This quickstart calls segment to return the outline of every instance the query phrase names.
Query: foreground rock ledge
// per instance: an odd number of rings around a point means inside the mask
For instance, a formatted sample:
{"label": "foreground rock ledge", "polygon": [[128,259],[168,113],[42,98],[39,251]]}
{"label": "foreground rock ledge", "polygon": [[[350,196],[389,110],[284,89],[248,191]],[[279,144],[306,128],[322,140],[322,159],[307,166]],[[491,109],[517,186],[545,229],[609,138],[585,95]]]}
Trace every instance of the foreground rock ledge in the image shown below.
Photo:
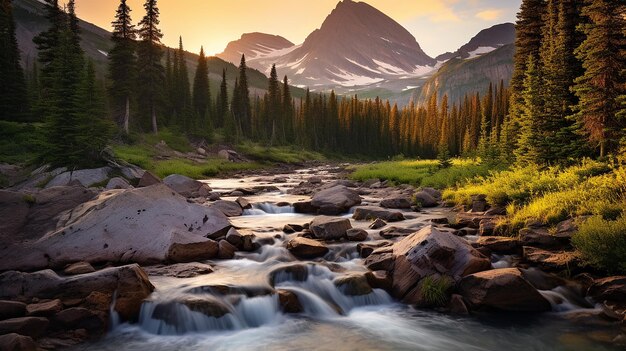
{"label": "foreground rock ledge", "polygon": [[217,256],[217,243],[206,237],[217,233],[227,231],[230,226],[228,219],[219,211],[196,204],[188,203],[186,199],[163,184],[158,184],[149,187],[129,190],[115,190],[104,192],[94,199],[80,205],[61,216],[57,228],[34,242],[18,243],[0,249],[0,271],[13,270],[30,271],[45,268],[61,268],[68,264],[83,261],[94,263],[102,262],[146,264],[164,262],[186,262],[211,258]]}

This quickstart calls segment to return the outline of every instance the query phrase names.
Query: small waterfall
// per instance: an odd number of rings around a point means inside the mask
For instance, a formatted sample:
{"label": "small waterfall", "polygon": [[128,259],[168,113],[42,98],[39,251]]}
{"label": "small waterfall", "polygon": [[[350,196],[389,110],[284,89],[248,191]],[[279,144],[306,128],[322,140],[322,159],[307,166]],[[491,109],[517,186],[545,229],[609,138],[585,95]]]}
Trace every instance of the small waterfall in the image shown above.
{"label": "small waterfall", "polygon": [[588,302],[565,286],[559,286],[551,290],[539,290],[540,294],[549,301],[554,312],[565,312],[582,309],[590,308],[592,307]]}
{"label": "small waterfall", "polygon": [[257,203],[253,204],[251,209],[244,210],[244,215],[257,215],[278,214],[291,214],[295,213],[294,206],[278,206],[274,203],[264,202],[262,203]]}
{"label": "small waterfall", "polygon": [[115,310],[115,306],[117,301],[117,290],[116,290],[113,295],[111,304],[109,308],[109,321],[111,330],[115,328],[121,324],[121,319],[118,312]]}

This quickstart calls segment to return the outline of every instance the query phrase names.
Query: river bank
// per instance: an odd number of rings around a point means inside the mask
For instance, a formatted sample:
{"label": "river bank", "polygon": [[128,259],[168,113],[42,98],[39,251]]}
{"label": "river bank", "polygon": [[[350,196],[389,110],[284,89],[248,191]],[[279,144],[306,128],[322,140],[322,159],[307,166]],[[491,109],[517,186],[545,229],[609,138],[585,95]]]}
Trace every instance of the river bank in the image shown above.
{"label": "river bank", "polygon": [[[137,179],[138,189],[98,191],[74,185],[87,200],[77,199],[51,218],[54,228],[19,230],[14,233],[33,233],[29,239],[3,248],[2,267],[30,271],[53,267],[43,275],[49,279],[45,289],[34,289],[43,274],[5,272],[0,277],[14,284],[16,274],[23,279],[19,289],[3,283],[2,296],[24,304],[23,318],[47,319],[53,326],[66,311],[85,313],[78,320],[100,321],[92,331],[80,323],[32,337],[43,348],[63,348],[80,341],[78,350],[203,349],[300,349],[457,349],[567,350],[572,349],[609,350],[623,342],[620,309],[610,303],[625,287],[619,280],[598,280],[590,274],[564,278],[546,266],[547,255],[560,247],[543,243],[554,236],[537,230],[519,240],[492,236],[487,225],[498,214],[490,213],[487,202],[479,198],[465,212],[441,206],[440,193],[431,189],[418,190],[410,186],[391,187],[380,181],[353,182],[344,179],[344,167],[320,167],[225,179],[212,179],[199,183],[180,177],[164,179],[168,191],[154,178],[150,186],[146,174]],[[61,187],[51,187],[46,190],[19,193],[22,201],[31,200],[24,223],[51,210],[40,197]],[[73,297],[61,293],[61,287],[84,285],[86,281],[97,281],[105,296],[81,295],[78,288]],[[96,272],[71,275],[70,264],[86,260]],[[33,313],[34,305],[43,303],[58,306]],[[125,276],[114,284],[98,276]],[[429,207],[413,208],[416,195]],[[96,296],[102,303],[99,309],[92,306]],[[143,268],[123,265],[138,262]],[[169,201],[148,205],[165,197]],[[149,243],[139,240],[148,235]],[[104,339],[96,340],[107,329]]]}

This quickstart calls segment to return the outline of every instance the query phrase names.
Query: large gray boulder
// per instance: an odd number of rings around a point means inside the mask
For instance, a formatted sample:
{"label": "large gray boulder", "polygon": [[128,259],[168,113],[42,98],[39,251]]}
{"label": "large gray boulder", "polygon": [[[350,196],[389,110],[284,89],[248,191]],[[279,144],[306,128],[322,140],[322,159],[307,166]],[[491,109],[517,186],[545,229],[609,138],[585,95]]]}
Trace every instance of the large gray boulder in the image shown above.
{"label": "large gray boulder", "polygon": [[188,198],[193,197],[201,197],[208,196],[212,189],[206,184],[188,177],[182,175],[174,174],[163,179],[163,183],[165,184],[181,195]]}
{"label": "large gray boulder", "polygon": [[35,200],[31,197],[28,197],[24,194],[12,191],[0,190],[0,219],[0,239],[3,242],[14,241],[26,223],[30,207],[28,200],[30,199]]}
{"label": "large gray boulder", "polygon": [[521,271],[516,268],[505,268],[480,272],[469,275],[463,278],[458,284],[458,289],[460,293],[473,309],[487,308],[508,311],[531,312],[536,312],[549,311],[551,308],[549,301],[540,294],[524,277]]}
{"label": "large gray boulder", "polygon": [[0,271],[13,269],[30,270],[52,267],[62,268],[67,264],[82,261],[124,263],[135,262],[143,264],[167,261],[181,262],[208,259],[217,255],[217,244],[206,236],[225,231],[231,226],[226,216],[214,209],[191,203],[162,183],[149,187],[122,191],[116,190],[104,192],[93,200],[80,205],[63,215],[56,230],[33,242],[16,244],[0,249]]}
{"label": "large gray boulder", "polygon": [[416,203],[420,206],[425,208],[434,207],[438,206],[439,204],[436,198],[432,196],[428,191],[423,190],[414,194],[414,196]]}
{"label": "large gray boulder", "polygon": [[313,207],[317,208],[320,214],[329,215],[336,215],[347,212],[352,207],[361,204],[361,198],[355,190],[340,185],[327,189],[323,190],[317,193],[312,197],[311,204]]}
{"label": "large gray boulder", "polygon": [[217,200],[210,206],[218,210],[228,217],[235,217],[243,215],[243,208],[239,203],[235,201],[221,200]]}
{"label": "large gray boulder", "polygon": [[428,226],[396,243],[392,247],[377,249],[369,256],[366,262],[372,270],[384,269],[393,271],[393,282],[392,293],[398,298],[408,303],[415,303],[420,300],[420,292],[417,284],[424,278],[430,276],[447,276],[456,281],[467,275],[486,270],[491,268],[490,260],[478,252],[465,240],[449,232],[439,230],[432,226]]}
{"label": "large gray boulder", "polygon": [[90,187],[95,185],[102,184],[107,181],[112,170],[110,167],[101,167],[103,168],[91,169],[86,169],[74,171],[69,171],[59,174],[46,184],[45,188],[50,188],[56,186],[64,186],[69,185],[72,181],[77,181],[85,187]]}
{"label": "large gray boulder", "polygon": [[348,230],[352,228],[351,224],[349,219],[343,218],[336,218],[324,216],[317,217],[311,222],[309,227],[314,237],[318,239],[329,240],[337,240],[341,239],[345,237]]}

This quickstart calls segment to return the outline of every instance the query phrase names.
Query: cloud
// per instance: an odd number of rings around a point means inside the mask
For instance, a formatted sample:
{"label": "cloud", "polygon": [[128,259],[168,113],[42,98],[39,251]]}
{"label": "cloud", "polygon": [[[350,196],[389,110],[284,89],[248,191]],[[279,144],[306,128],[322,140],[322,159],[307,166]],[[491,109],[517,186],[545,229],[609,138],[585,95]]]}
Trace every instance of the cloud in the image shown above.
{"label": "cloud", "polygon": [[503,11],[498,9],[488,9],[478,12],[475,16],[475,17],[485,21],[491,21],[499,19],[503,14]]}

